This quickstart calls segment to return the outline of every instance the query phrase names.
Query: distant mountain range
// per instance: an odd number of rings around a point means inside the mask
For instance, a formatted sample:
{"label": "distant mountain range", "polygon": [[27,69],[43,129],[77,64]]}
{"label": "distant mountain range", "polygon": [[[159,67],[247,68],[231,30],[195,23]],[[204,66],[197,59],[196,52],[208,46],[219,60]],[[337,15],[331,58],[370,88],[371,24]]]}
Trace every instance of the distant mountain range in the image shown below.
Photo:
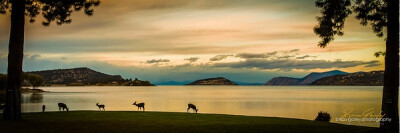
{"label": "distant mountain range", "polygon": [[239,85],[225,78],[221,77],[217,77],[215,78],[209,78],[205,79],[197,80],[191,83],[185,85]]}
{"label": "distant mountain range", "polygon": [[[80,68],[64,69],[49,70],[37,71],[26,72],[29,73],[38,74],[44,78],[45,84],[50,85],[56,84],[65,85],[114,85],[137,86],[145,86],[154,85],[147,81],[143,81],[136,79],[135,80],[129,79],[124,79],[119,75],[111,75],[95,71],[85,67]],[[315,72],[311,73],[306,76],[302,78],[282,77],[277,77],[273,78],[263,85],[383,85],[383,75],[384,71],[360,72],[353,73],[349,73],[338,70],[332,70],[334,71],[322,72],[321,73]],[[157,85],[262,85],[262,83],[251,83],[245,82],[231,81],[223,77],[217,77],[215,78],[210,78],[197,80],[192,82],[190,81],[173,81],[161,82],[155,84]]]}
{"label": "distant mountain range", "polygon": [[316,72],[311,73],[308,75],[302,78],[283,77],[277,77],[273,78],[264,84],[265,85],[308,85],[319,79],[326,77],[337,75],[344,75],[349,73],[338,70],[334,70],[332,71],[324,72],[320,73]]}
{"label": "distant mountain range", "polygon": [[348,85],[367,86],[382,86],[384,81],[384,71],[373,71],[369,72],[360,72],[343,75],[338,75],[326,77],[319,79],[312,83],[310,84],[313,85]]}

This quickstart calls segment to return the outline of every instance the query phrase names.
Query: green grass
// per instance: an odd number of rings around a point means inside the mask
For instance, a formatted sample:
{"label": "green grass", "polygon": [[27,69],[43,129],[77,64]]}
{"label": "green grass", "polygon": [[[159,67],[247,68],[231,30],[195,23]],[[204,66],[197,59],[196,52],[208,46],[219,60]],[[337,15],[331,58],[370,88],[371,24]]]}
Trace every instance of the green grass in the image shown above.
{"label": "green grass", "polygon": [[96,111],[73,111],[71,112],[57,112],[35,113],[23,113],[23,120],[17,121],[12,121],[0,120],[0,132],[54,132],[136,132],[153,132],[157,133],[164,132],[214,132],[220,133],[227,132],[232,132],[243,133],[248,132],[255,133],[253,132],[287,133],[298,132],[302,133],[315,132],[329,133],[348,132],[355,133],[372,131],[378,128],[354,126],[315,121],[283,118],[261,117],[232,115],[210,114],[192,114],[168,112],[161,112],[109,111],[104,112]]}

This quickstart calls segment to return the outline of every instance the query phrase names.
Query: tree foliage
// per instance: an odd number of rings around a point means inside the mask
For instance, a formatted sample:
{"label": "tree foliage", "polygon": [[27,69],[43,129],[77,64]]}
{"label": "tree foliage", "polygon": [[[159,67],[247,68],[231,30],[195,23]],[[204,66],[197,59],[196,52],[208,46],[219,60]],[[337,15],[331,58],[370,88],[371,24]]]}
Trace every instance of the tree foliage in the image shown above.
{"label": "tree foliage", "polygon": [[388,9],[387,4],[387,0],[354,0],[353,5],[350,0],[315,0],[316,7],[321,8],[321,12],[322,16],[316,18],[319,23],[315,28],[314,26],[314,31],[321,39],[318,46],[322,47],[326,47],[331,41],[333,41],[335,36],[341,36],[344,34],[342,30],[344,28],[344,24],[345,20],[350,14],[355,13],[356,19],[360,20],[360,25],[367,26],[369,22],[372,27],[374,33],[379,37],[384,37],[384,32],[383,34],[384,29],[387,25],[387,11]]}
{"label": "tree foliage", "polygon": [[314,32],[322,39],[319,43],[318,46],[322,47],[326,47],[327,44],[333,40],[335,35],[341,36],[344,34],[342,30],[344,26],[345,19],[348,15],[352,13],[350,9],[350,4],[351,4],[350,0],[317,0],[316,2],[316,6],[320,8],[321,8],[321,13],[324,15],[320,17],[316,17],[319,23],[320,24],[315,27],[314,28]]}
{"label": "tree foliage", "polygon": [[24,76],[24,80],[27,80],[29,83],[33,88],[44,85],[44,80],[42,76],[35,74],[25,73]]}
{"label": "tree foliage", "polygon": [[[94,11],[94,7],[99,5],[100,4],[100,0],[26,0],[25,9],[25,14],[31,19],[28,21],[32,23],[35,22],[35,18],[40,14],[44,17],[44,21],[41,23],[45,26],[49,26],[51,22],[55,22],[57,25],[68,24],[72,22],[72,20],[70,17],[73,11],[79,11],[83,9],[86,15],[90,16],[93,15]],[[0,14],[4,14],[8,11],[6,10],[11,10],[11,0],[0,0]]]}
{"label": "tree foliage", "polygon": [[378,51],[380,52],[375,52],[374,54],[375,58],[376,56],[377,58],[381,56],[385,56],[386,54],[386,52]]}
{"label": "tree foliage", "polygon": [[355,2],[352,8],[356,14],[356,18],[362,21],[359,23],[364,26],[366,26],[369,22],[372,27],[373,32],[379,37],[383,37],[384,33],[383,32],[383,28],[387,26],[388,21],[387,16],[388,7],[387,4],[387,0],[355,0]]}
{"label": "tree foliage", "polygon": [[[37,87],[43,85],[44,85],[44,78],[42,76],[35,74],[28,73],[24,73],[23,76],[23,80],[29,82],[25,84],[27,85],[31,85],[33,87]],[[7,74],[0,74],[0,89],[4,89],[5,85],[6,87],[7,81]]]}

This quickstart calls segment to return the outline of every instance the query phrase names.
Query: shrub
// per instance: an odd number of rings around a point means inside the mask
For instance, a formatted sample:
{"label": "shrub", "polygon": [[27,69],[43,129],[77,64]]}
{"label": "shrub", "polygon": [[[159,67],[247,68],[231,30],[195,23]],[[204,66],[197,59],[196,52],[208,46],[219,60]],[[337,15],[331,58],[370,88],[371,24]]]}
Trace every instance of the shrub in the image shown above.
{"label": "shrub", "polygon": [[318,111],[318,115],[315,120],[316,121],[323,121],[328,122],[332,119],[331,118],[330,114],[326,112],[320,111],[319,113]]}

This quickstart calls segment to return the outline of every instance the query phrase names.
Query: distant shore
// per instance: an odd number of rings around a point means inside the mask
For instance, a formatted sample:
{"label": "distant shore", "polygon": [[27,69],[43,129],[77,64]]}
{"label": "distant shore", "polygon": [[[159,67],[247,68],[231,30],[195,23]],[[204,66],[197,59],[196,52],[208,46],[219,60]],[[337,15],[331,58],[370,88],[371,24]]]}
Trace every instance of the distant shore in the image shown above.
{"label": "distant shore", "polygon": [[[32,89],[24,87],[21,88],[21,93],[38,93],[47,92],[49,91],[45,91],[41,89]],[[1,95],[5,94],[5,90],[0,90],[0,95]]]}

